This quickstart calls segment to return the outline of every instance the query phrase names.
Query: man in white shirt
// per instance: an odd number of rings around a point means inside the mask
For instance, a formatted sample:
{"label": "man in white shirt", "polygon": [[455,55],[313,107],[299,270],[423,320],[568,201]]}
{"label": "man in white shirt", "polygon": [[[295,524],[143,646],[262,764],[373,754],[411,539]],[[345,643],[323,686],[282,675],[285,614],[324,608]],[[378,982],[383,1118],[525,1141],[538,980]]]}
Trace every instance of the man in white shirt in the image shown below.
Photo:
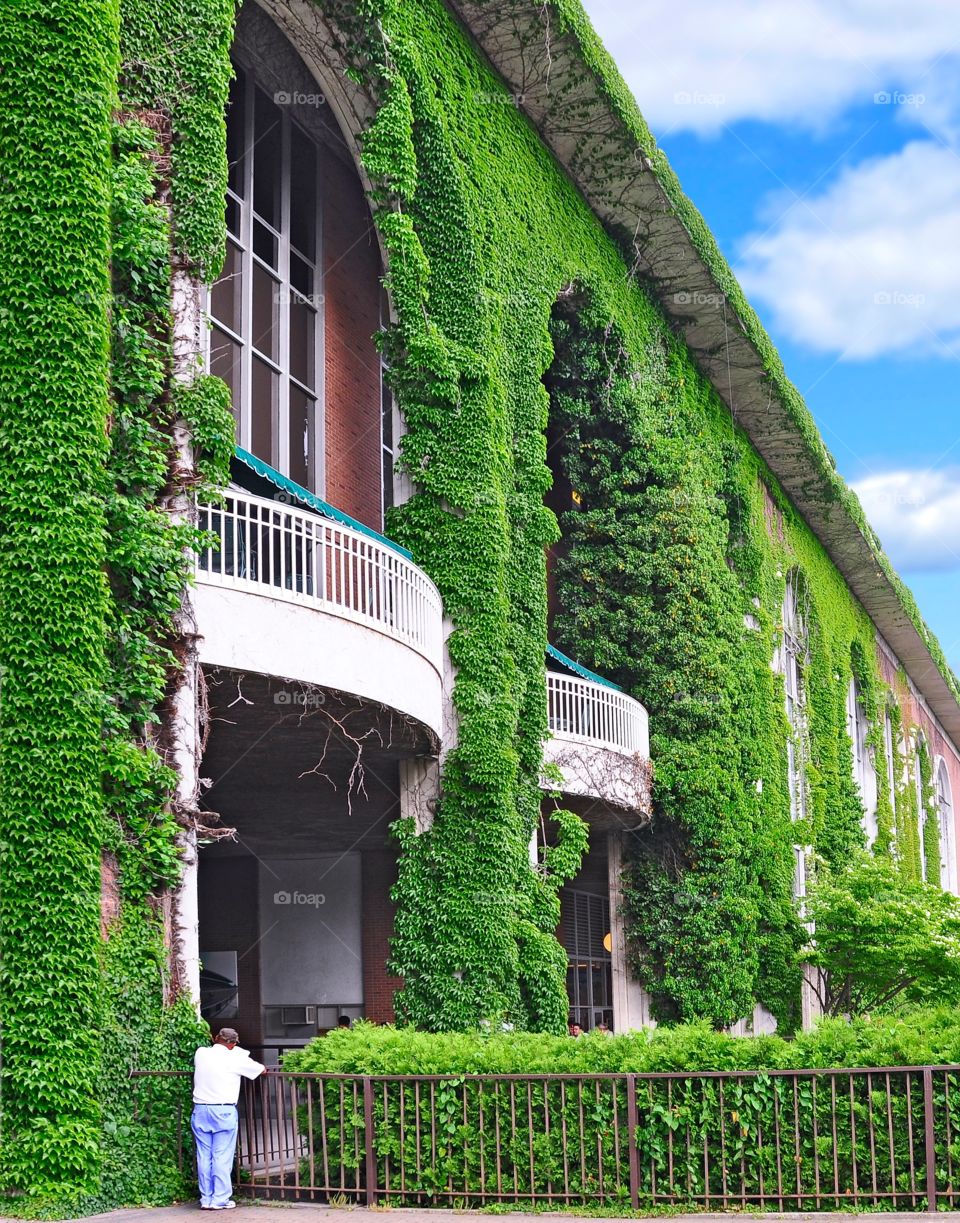
{"label": "man in white shirt", "polygon": [[225,1027],[220,1029],[212,1045],[199,1047],[195,1054],[193,1105],[191,1127],[196,1143],[198,1177],[202,1210],[233,1209],[236,1204],[231,1198],[231,1176],[238,1131],[237,1102],[242,1078],[254,1079],[266,1071],[266,1067],[250,1058],[248,1051],[238,1047],[238,1033],[232,1028]]}

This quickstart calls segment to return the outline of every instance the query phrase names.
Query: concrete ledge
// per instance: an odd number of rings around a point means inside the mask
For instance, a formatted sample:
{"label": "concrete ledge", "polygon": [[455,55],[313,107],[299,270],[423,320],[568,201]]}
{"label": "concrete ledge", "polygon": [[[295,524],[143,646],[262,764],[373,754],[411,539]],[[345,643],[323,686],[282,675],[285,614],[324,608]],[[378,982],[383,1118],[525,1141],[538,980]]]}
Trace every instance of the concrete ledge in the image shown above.
{"label": "concrete ledge", "polygon": [[282,678],[333,689],[374,701],[418,720],[439,737],[442,725],[441,673],[421,653],[400,641],[365,624],[311,606],[273,598],[265,587],[265,593],[198,582],[193,597],[199,635],[198,656],[202,664]]}

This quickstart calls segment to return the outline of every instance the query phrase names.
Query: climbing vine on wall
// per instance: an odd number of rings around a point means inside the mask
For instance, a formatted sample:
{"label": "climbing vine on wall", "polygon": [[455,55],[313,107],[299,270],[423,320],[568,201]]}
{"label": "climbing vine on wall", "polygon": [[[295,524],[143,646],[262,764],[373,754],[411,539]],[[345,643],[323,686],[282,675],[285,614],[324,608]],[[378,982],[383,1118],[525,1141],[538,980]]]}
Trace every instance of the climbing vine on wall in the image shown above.
{"label": "climbing vine on wall", "polygon": [[[870,711],[879,708],[874,631],[840,577],[638,283],[624,276],[623,256],[599,228],[440,3],[404,5],[378,0],[351,18],[323,3],[353,50],[353,70],[380,105],[364,143],[397,322],[382,338],[407,428],[400,461],[415,483],[412,501],[392,513],[390,528],[438,583],[455,628],[450,644],[461,738],[445,764],[441,807],[426,837],[402,827],[395,967],[406,979],[399,1006],[404,1019],[424,1026],[463,1027],[497,1015],[554,1028],[561,1021],[560,958],[549,940],[538,936],[537,953],[556,961],[550,1019],[524,1006],[521,961],[529,879],[525,847],[539,801],[540,747],[545,731],[541,668],[545,618],[543,550],[556,535],[541,500],[549,482],[543,443],[549,407],[567,429],[566,473],[582,501],[564,520],[557,631],[561,647],[632,692],[651,709],[657,809],[649,831],[634,839],[628,898],[634,965],[664,1015],[732,1021],[763,1000],[789,1030],[799,1018],[796,949],[804,936],[793,899],[794,840],[834,863],[863,843],[863,813],[846,726],[846,691],[854,672]],[[802,827],[790,828],[783,684],[770,667],[782,635],[780,615],[787,572],[796,571],[809,589],[809,654],[805,665],[808,806]]]}
{"label": "climbing vine on wall", "polygon": [[[115,4],[53,5],[27,5],[0,29],[0,233],[5,285],[0,319],[4,549],[0,569],[2,696],[2,999],[4,1051],[2,1183],[38,1195],[57,1195],[78,1210],[151,1196],[132,1155],[131,1094],[125,1078],[132,1065],[177,1066],[198,1030],[191,1004],[176,1002],[160,895],[178,877],[177,821],[159,711],[177,664],[173,632],[198,533],[160,508],[178,488],[170,430],[176,417],[195,418],[199,466],[190,483],[207,493],[222,485],[233,443],[226,388],[209,378],[174,396],[170,388],[170,116],[160,101],[117,99],[119,23]],[[209,150],[193,148],[205,185],[219,197],[223,141],[222,100],[197,78],[190,106],[206,112]],[[201,224],[200,208],[183,207],[211,240],[197,264],[215,260],[223,201],[216,197],[214,226]],[[209,5],[191,45],[207,48],[219,10]],[[159,1147],[148,1167],[157,1194],[170,1194]],[[226,82],[231,13],[219,29],[220,79]],[[101,894],[101,861],[109,887]]]}
{"label": "climbing vine on wall", "polygon": [[[112,405],[107,489],[107,567],[111,596],[107,623],[108,697],[104,722],[104,847],[116,869],[116,900],[100,958],[104,987],[101,1042],[102,1171],[85,1208],[133,1200],[162,1202],[185,1191],[184,1176],[162,1131],[151,1135],[135,1122],[136,1094],[123,1084],[130,1069],[182,1068],[203,1031],[190,999],[178,997],[160,897],[179,877],[179,838],[185,819],[173,800],[177,781],[161,711],[183,661],[174,629],[201,535],[186,515],[170,515],[168,505],[183,504],[186,491],[208,499],[226,485],[233,446],[233,423],[227,388],[217,379],[199,375],[191,384],[174,386],[171,381],[170,214],[164,190],[168,131],[163,112],[124,113],[115,125],[112,215]],[[194,469],[185,470],[175,450],[172,431],[179,420],[187,422],[193,439]]]}
{"label": "climbing vine on wall", "polygon": [[[389,525],[439,585],[451,620],[458,740],[446,759],[434,828],[420,836],[401,823],[394,966],[405,978],[399,1014],[419,1027],[472,1028],[489,1019],[560,1032],[566,1016],[565,955],[556,940],[559,884],[577,871],[587,834],[578,818],[559,811],[541,863],[531,868],[528,844],[541,812],[541,746],[547,730],[543,666],[547,621],[544,550],[559,532],[542,499],[549,484],[544,432],[552,410],[569,432],[564,461],[582,504],[561,523],[569,546],[560,571],[560,644],[637,695],[652,710],[657,819],[634,843],[627,891],[634,964],[665,1014],[734,1020],[760,998],[790,1027],[796,1016],[798,927],[791,897],[794,834],[836,862],[863,838],[843,706],[852,673],[873,716],[880,709],[873,628],[698,371],[623,256],[440,0],[321,1],[378,113],[362,142],[396,319],[381,338],[406,426],[401,461],[416,490]],[[18,20],[0,25],[0,659],[2,669],[0,995],[4,1018],[4,1183],[33,1191],[84,1193],[86,1207],[149,1195],[137,1168],[160,1156],[129,1123],[131,1102],[119,1086],[128,1067],[179,1065],[197,1030],[169,972],[163,895],[177,877],[180,827],[162,711],[183,656],[174,627],[197,533],[165,508],[224,485],[233,433],[226,388],[214,378],[172,387],[169,269],[215,277],[224,251],[225,111],[233,0],[105,0],[81,6],[14,0]],[[786,573],[801,572],[811,593],[808,689],[810,809],[805,828],[789,829],[782,683],[772,670]],[[932,779],[921,754],[921,797],[897,767],[878,804],[879,845],[911,871],[937,870],[931,819],[918,834]],[[181,471],[170,436],[180,418],[193,429],[198,469]],[[117,891],[101,938],[101,857]],[[566,0],[543,10],[576,28],[583,16]],[[556,103],[579,116],[576,70]],[[582,73],[607,71],[589,38]],[[177,1176],[165,1165],[152,1191],[173,1193]],[[609,170],[637,151],[610,142]],[[893,708],[895,753],[911,733]]]}
{"label": "climbing vine on wall", "polygon": [[[751,1009],[761,968],[779,979],[782,1013],[794,982],[791,961],[799,936],[791,895],[792,855],[783,819],[785,782],[779,764],[783,735],[782,714],[771,718],[773,728],[751,727],[758,694],[775,703],[769,661],[754,658],[743,628],[743,601],[735,571],[726,563],[734,543],[742,553],[747,539],[732,537],[724,506],[725,483],[737,443],[714,430],[708,400],[692,368],[668,336],[658,337],[642,362],[631,358],[605,312],[575,294],[560,302],[552,325],[556,357],[547,377],[554,425],[564,438],[559,458],[580,503],[561,517],[565,548],[557,566],[561,646],[631,690],[650,709],[655,773],[655,809],[651,827],[628,841],[631,861],[626,897],[634,966],[665,1014],[729,1022]],[[767,960],[775,947],[779,957],[774,975]],[[758,776],[770,780],[761,793],[754,783]]]}
{"label": "climbing vine on wall", "polygon": [[115,94],[117,14],[109,0],[78,6],[53,0],[49,4],[19,3],[0,22],[0,632],[0,720],[0,1013],[3,1023],[2,1183],[22,1189],[92,1183],[97,1173],[100,1136],[96,1089],[101,993],[98,954],[102,739],[107,593],[103,577],[105,522],[103,470],[106,456],[110,162],[110,111]]}

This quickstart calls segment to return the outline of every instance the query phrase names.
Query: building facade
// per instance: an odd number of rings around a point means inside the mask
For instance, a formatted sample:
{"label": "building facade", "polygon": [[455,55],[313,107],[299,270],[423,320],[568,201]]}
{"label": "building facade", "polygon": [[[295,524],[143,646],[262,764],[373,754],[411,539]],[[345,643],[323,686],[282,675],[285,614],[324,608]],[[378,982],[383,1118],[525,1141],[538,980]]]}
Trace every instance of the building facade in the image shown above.
{"label": "building facade", "polygon": [[[177,1065],[203,1019],[230,1022],[270,1061],[347,1017],[451,1029],[506,1023],[542,1031],[702,1017],[740,1031],[789,1030],[815,1017],[795,954],[807,937],[802,902],[811,872],[864,850],[893,857],[905,875],[957,892],[960,687],[834,465],[763,331],[576,4],[272,0],[113,5],[100,0],[78,15],[67,4],[14,6],[0,54],[0,270],[9,307],[0,320],[0,396],[4,402],[0,658],[2,670],[4,1177],[13,1187],[96,1186],[111,1201],[133,1193],[100,1135],[128,1106],[113,1083],[129,1068]],[[76,63],[69,87],[50,96],[51,73]]]}

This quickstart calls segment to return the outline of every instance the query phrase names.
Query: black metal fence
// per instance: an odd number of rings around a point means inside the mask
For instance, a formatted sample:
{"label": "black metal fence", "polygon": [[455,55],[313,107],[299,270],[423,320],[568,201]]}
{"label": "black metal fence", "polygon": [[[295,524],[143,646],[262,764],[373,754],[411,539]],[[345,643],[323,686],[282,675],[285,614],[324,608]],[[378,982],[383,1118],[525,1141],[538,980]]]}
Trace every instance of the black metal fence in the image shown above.
{"label": "black metal fence", "polygon": [[[238,1193],[259,1197],[417,1206],[477,1206],[500,1202],[530,1205],[685,1206],[715,1209],[746,1207],[783,1211],[955,1209],[960,1198],[954,1171],[960,1164],[960,1067],[927,1067],[651,1074],[421,1076],[356,1076],[271,1073],[243,1085],[237,1158]],[[163,1123],[181,1161],[189,1160],[189,1076],[143,1073],[134,1076],[138,1118],[157,1126],[157,1098],[163,1097]]]}

